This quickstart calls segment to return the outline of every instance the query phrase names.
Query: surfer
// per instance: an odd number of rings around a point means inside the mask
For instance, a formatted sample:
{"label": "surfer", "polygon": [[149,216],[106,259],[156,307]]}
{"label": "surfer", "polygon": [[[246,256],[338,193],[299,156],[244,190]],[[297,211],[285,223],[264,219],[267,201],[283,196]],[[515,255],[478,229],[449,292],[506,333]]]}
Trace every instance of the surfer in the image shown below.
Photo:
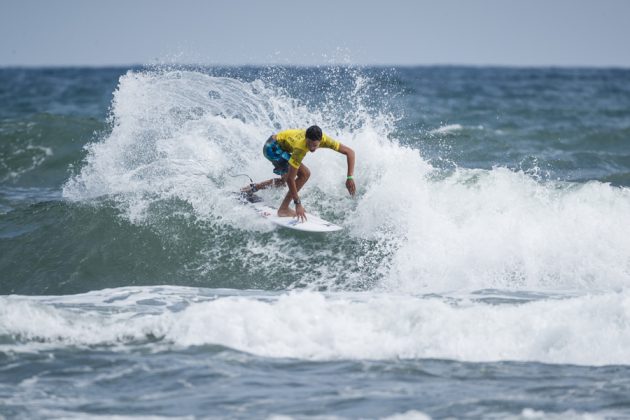
{"label": "surfer", "polygon": [[[296,217],[301,221],[306,220],[305,209],[301,202],[298,193],[308,180],[310,176],[310,170],[301,162],[308,152],[315,152],[319,147],[332,149],[347,156],[347,176],[345,185],[351,195],[355,194],[356,189],[353,177],[355,158],[355,152],[349,147],[344,145],[323,133],[320,127],[314,125],[306,129],[290,129],[279,132],[269,137],[263,147],[263,154],[274,166],[273,172],[281,177],[257,183],[242,190],[247,193],[252,194],[256,191],[271,186],[279,186],[288,185],[288,191],[278,210],[278,217]],[[290,209],[289,204],[292,199],[295,205],[295,210]]]}

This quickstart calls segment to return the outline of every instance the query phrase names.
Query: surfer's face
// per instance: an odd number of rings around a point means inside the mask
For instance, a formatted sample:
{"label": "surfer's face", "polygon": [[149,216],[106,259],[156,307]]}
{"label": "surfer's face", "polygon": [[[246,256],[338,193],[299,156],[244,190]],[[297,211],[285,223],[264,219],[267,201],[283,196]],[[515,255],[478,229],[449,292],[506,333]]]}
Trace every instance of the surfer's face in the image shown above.
{"label": "surfer's face", "polygon": [[307,146],[310,152],[314,152],[319,146],[321,141],[312,140],[307,138]]}

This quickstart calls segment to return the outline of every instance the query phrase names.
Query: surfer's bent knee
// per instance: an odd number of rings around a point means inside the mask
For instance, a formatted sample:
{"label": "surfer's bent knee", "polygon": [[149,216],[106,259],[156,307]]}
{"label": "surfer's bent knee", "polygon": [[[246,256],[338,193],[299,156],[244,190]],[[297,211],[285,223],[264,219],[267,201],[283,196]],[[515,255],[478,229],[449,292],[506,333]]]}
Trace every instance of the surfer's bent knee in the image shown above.
{"label": "surfer's bent knee", "polygon": [[310,170],[304,165],[301,165],[299,170],[298,171],[298,177],[300,178],[304,178],[305,181],[308,180],[311,174]]}

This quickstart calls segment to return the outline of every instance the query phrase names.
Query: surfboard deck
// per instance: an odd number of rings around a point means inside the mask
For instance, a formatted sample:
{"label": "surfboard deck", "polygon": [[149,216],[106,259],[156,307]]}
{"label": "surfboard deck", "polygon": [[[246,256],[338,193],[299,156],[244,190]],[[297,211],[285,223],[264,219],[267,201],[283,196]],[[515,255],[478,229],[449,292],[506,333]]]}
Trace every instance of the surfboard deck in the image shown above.
{"label": "surfboard deck", "polygon": [[254,194],[239,194],[239,201],[250,206],[262,217],[268,220],[274,224],[281,227],[304,232],[315,232],[322,233],[339,231],[343,229],[342,227],[330,222],[310,213],[306,213],[307,221],[298,221],[298,219],[293,217],[281,217],[277,216],[277,209],[265,204],[263,200]]}

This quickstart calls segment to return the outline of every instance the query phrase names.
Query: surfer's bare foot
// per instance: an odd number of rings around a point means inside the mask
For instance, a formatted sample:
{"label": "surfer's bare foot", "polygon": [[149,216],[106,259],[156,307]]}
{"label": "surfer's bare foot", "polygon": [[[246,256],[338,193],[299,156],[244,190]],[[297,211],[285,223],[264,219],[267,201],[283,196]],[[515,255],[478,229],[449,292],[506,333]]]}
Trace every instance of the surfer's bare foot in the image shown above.
{"label": "surfer's bare foot", "polygon": [[278,214],[279,217],[294,217],[296,216],[296,212],[293,210],[289,208],[285,208],[287,209],[279,209],[277,214]]}

